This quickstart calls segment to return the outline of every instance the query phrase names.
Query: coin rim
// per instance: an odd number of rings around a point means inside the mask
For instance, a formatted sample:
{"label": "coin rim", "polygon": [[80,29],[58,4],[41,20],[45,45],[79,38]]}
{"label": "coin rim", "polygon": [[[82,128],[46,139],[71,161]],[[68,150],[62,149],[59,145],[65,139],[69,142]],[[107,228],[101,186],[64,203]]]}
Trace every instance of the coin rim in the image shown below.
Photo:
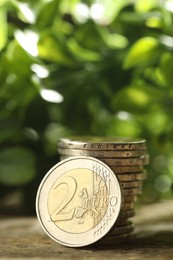
{"label": "coin rim", "polygon": [[89,156],[97,158],[97,157],[102,158],[102,157],[105,158],[139,158],[143,156],[147,155],[147,148],[142,149],[126,150],[117,150],[119,151],[113,150],[89,150],[70,148],[64,148],[58,147],[57,151],[60,156]]}
{"label": "coin rim", "polygon": [[[111,150],[123,150],[140,149],[144,147],[146,147],[146,140],[144,139],[135,139],[131,140],[130,138],[118,137],[117,138],[113,137],[107,137],[105,140],[105,137],[96,137],[92,136],[88,137],[85,136],[81,137],[80,136],[81,142],[78,137],[60,138],[57,143],[57,146],[63,148],[70,148],[92,150],[104,150],[102,149]],[[97,139],[101,138],[100,139],[99,141],[94,141],[95,138]],[[83,138],[83,142],[82,139],[82,137]],[[88,139],[88,140],[85,139],[89,138]],[[103,141],[106,140],[108,141]]]}
{"label": "coin rim", "polygon": [[[98,159],[100,161],[101,161],[106,164],[111,168],[113,165],[113,167],[118,166],[116,167],[133,166],[143,166],[149,164],[149,154],[146,154],[146,156],[136,157],[132,158],[128,157],[129,158],[120,158],[102,157],[92,157]],[[60,160],[65,160],[71,157],[79,157],[77,156],[72,156],[66,155],[68,156],[62,155],[60,156]],[[91,158],[91,156],[82,156],[85,157],[89,157]]]}

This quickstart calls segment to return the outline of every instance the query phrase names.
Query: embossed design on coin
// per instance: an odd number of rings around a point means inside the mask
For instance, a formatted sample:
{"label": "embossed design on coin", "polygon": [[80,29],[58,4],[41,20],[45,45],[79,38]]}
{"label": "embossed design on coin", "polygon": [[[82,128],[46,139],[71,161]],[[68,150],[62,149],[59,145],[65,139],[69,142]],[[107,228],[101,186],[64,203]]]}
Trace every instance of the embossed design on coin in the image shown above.
{"label": "embossed design on coin", "polygon": [[[95,227],[101,221],[105,214],[108,207],[108,190],[105,181],[93,171],[86,169],[81,168],[75,169],[68,172],[56,180],[54,184],[49,193],[48,202],[48,207],[51,219],[58,227],[67,232],[72,233],[80,233],[88,231]],[[84,175],[83,178],[79,178],[80,173]]]}
{"label": "embossed design on coin", "polygon": [[72,157],[55,165],[45,176],[41,183],[37,194],[36,207],[37,216],[45,232],[54,240],[64,245],[74,247],[85,246],[94,243],[107,234],[118,218],[120,211],[122,200],[120,186],[118,180],[111,169],[101,161],[91,157],[85,157]]}

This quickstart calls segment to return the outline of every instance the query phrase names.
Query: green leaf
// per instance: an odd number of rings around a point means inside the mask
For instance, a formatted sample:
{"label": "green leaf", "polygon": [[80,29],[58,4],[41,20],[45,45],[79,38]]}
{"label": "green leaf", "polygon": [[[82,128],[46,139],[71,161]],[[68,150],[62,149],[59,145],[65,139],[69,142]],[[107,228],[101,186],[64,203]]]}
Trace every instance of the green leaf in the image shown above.
{"label": "green leaf", "polygon": [[144,86],[140,85],[142,86],[129,86],[124,88],[117,93],[112,100],[112,108],[116,111],[126,111],[135,115],[136,114],[140,114],[144,113],[145,114],[155,103],[154,104],[155,99],[153,98],[158,97],[158,92],[154,89],[151,87],[146,85]]}
{"label": "green leaf", "polygon": [[159,44],[158,40],[152,37],[144,37],[140,39],[132,46],[127,55],[124,62],[123,67],[126,69],[143,65],[146,65],[147,63],[151,63],[153,62],[153,58],[156,58],[156,55],[158,55],[158,48]]}
{"label": "green leaf", "polygon": [[139,136],[139,135],[141,131],[140,126],[137,121],[137,120],[134,119],[131,114],[125,113],[127,112],[121,112],[127,114],[127,119],[121,119],[121,117],[117,116],[115,116],[107,126],[106,135],[111,136],[118,136],[123,137],[121,136],[130,137],[134,137]]}
{"label": "green leaf", "polygon": [[3,150],[0,151],[0,183],[11,186],[22,185],[27,183],[31,181],[34,177],[36,172],[35,165],[35,159],[33,153],[29,150],[25,148],[19,147],[14,147],[12,148],[7,148]]}
{"label": "green leaf", "polygon": [[75,56],[77,58],[81,60],[87,61],[94,62],[100,61],[102,58],[99,52],[95,52],[82,47],[81,47],[75,39],[70,39],[67,43],[68,46],[70,50]]}
{"label": "green leaf", "polygon": [[146,25],[150,28],[160,28],[161,26],[161,18],[156,16],[154,18],[154,16],[150,18],[146,21]]}
{"label": "green leaf", "polygon": [[9,2],[9,0],[1,0],[0,2],[0,6],[1,8]]}
{"label": "green leaf", "polygon": [[100,35],[100,31],[99,26],[96,25],[92,20],[88,20],[86,23],[81,26],[78,27],[76,31],[75,29],[73,36],[80,45],[80,46],[90,50],[97,51],[104,47],[105,45],[102,38],[104,38]]}
{"label": "green leaf", "polygon": [[8,47],[6,54],[6,63],[8,66],[8,72],[16,73],[18,76],[18,78],[20,78],[24,75],[31,75],[30,66],[35,62],[35,58],[31,56],[28,52],[24,50],[22,46],[20,46],[18,42],[14,40],[15,41],[11,41]]}
{"label": "green leaf", "polygon": [[58,7],[60,3],[60,1],[56,0],[49,2],[44,4],[41,9],[38,15],[37,20],[37,26],[39,29],[51,26],[54,21],[55,17],[57,16],[58,8]]}
{"label": "green leaf", "polygon": [[173,56],[172,54],[167,52],[168,53],[164,53],[162,56],[160,64],[160,70],[163,76],[167,83],[173,85]]}
{"label": "green leaf", "polygon": [[149,0],[144,0],[146,1],[142,0],[137,0],[135,4],[135,7],[136,11],[141,12],[147,12],[153,9],[154,8],[159,6],[158,0],[151,0],[153,1]]}
{"label": "green leaf", "polygon": [[[101,0],[100,2],[99,0],[98,9],[100,5],[103,8],[104,12],[104,19],[102,18],[105,23],[108,24],[112,23],[115,18],[116,20],[116,18],[119,13],[124,7],[129,5],[131,2],[131,0],[115,0],[117,1],[109,0]],[[97,3],[97,2],[98,1],[94,2]],[[96,20],[97,22],[97,19]]]}
{"label": "green leaf", "polygon": [[7,40],[7,23],[6,16],[6,12],[5,8],[1,8],[0,11],[0,50],[1,50],[5,47]]}
{"label": "green leaf", "polygon": [[102,37],[107,46],[112,49],[122,49],[128,46],[128,39],[124,36],[120,34],[115,33],[111,33],[107,31],[102,29],[101,31],[100,29],[100,31],[102,35]]}
{"label": "green leaf", "polygon": [[54,35],[48,32],[44,32],[41,36],[39,42],[38,41],[38,46],[39,56],[44,59],[50,61],[55,62],[61,64],[71,65],[75,63],[70,59],[69,54],[65,46],[65,39],[61,43],[61,40],[56,38]]}
{"label": "green leaf", "polygon": [[[0,59],[0,83],[1,89],[2,87],[2,85],[6,82],[6,78],[8,74],[8,68],[7,64],[8,66],[6,55],[5,57],[5,52],[1,54]],[[1,94],[2,89],[0,91],[0,96]]]}

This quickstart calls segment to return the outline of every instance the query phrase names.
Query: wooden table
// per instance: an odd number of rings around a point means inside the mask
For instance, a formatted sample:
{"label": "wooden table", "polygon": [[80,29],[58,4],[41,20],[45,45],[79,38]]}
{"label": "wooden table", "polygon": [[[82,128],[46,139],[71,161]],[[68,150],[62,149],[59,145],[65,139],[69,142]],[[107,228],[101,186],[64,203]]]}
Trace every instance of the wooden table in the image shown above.
{"label": "wooden table", "polygon": [[173,259],[173,201],[168,201],[148,206],[144,206],[137,210],[136,211],[136,217],[132,219],[135,224],[135,231],[130,241],[120,244],[94,248],[93,246],[82,248],[68,248],[58,244],[50,239],[42,230],[36,218],[37,217],[8,217],[0,216],[0,259],[35,259],[83,259],[115,259],[122,260],[126,259],[130,260],[143,259],[147,260],[152,259],[169,259],[169,260]]}

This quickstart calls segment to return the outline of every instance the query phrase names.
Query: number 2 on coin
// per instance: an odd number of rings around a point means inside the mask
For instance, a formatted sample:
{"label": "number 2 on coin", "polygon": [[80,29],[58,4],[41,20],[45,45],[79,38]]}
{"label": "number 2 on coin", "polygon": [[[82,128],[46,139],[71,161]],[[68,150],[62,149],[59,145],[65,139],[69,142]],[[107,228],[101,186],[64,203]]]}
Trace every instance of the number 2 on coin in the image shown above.
{"label": "number 2 on coin", "polygon": [[54,189],[58,189],[60,186],[64,184],[67,185],[67,192],[62,202],[56,210],[51,214],[51,218],[54,222],[57,221],[64,220],[68,220],[73,218],[73,216],[75,209],[73,209],[69,212],[60,214],[61,213],[63,209],[65,209],[70,202],[73,198],[76,192],[77,187],[77,183],[76,182],[73,178],[68,176],[63,176],[65,177],[61,178],[61,182],[60,183],[56,183],[56,185]]}

